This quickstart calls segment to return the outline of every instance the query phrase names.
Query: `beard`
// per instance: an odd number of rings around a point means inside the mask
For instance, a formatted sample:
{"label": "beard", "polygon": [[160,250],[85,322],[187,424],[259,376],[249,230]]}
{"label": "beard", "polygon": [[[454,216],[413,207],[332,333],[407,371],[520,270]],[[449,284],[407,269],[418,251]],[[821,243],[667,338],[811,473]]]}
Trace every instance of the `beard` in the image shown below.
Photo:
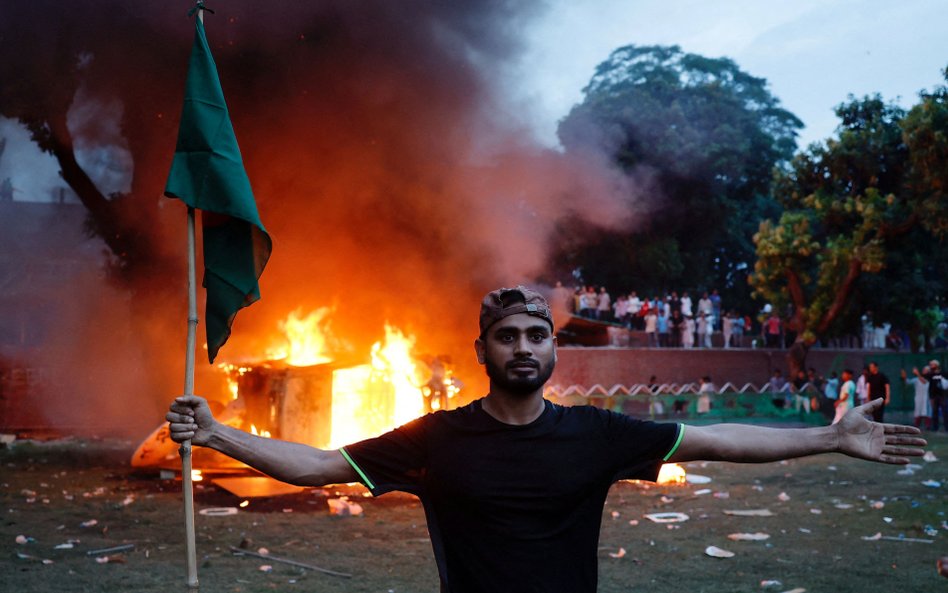
{"label": "beard", "polygon": [[538,362],[537,373],[534,377],[509,377],[506,370],[489,359],[485,360],[485,369],[492,385],[512,394],[517,395],[528,395],[543,387],[553,373],[555,366],[555,357],[546,367]]}

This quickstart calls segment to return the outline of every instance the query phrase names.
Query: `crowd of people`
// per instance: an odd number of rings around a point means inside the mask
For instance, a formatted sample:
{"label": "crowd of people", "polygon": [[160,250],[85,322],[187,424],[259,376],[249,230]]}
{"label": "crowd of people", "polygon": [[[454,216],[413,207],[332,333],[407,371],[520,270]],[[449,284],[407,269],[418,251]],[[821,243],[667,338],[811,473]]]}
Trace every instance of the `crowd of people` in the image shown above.
{"label": "crowd of people", "polygon": [[753,327],[752,319],[733,310],[725,311],[718,290],[704,291],[696,301],[686,290],[679,295],[675,290],[664,296],[640,297],[636,291],[620,295],[613,300],[606,287],[589,286],[576,288],[572,293],[558,284],[554,296],[572,313],[584,318],[620,324],[629,330],[645,331],[648,347],[679,348],[712,347],[716,344],[711,337],[717,332],[721,332],[721,344],[726,348],[744,346],[744,336],[751,334]]}

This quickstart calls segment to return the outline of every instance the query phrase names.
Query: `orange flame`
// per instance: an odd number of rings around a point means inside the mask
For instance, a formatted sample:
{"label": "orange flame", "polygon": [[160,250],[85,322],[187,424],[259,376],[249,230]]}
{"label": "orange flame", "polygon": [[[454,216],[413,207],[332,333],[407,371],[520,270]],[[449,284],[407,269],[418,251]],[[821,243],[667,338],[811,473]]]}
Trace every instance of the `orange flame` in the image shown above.
{"label": "orange flame", "polygon": [[661,468],[656,482],[659,484],[670,485],[681,485],[686,483],[686,473],[683,467],[675,463],[663,464]]}
{"label": "orange flame", "polygon": [[286,339],[286,344],[272,349],[267,354],[271,360],[283,360],[290,365],[299,366],[309,366],[326,363],[332,361],[331,349],[335,344],[329,329],[329,322],[327,318],[331,311],[328,307],[322,307],[305,316],[298,310],[291,312],[285,320],[280,322],[279,326]]}

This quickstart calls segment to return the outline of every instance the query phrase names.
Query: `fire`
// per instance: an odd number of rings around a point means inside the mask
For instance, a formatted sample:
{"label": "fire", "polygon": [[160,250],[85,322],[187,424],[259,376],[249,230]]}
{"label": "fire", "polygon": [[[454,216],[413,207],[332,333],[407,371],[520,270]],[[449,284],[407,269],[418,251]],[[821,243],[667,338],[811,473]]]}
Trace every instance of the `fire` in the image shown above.
{"label": "fire", "polygon": [[198,482],[203,480],[202,470],[198,469],[192,469],[191,472],[191,478],[193,482]]}
{"label": "fire", "polygon": [[254,424],[251,424],[250,431],[253,435],[262,437],[267,438],[271,438],[271,433],[267,430],[258,430]]}
{"label": "fire", "polygon": [[334,448],[381,433],[420,416],[424,413],[424,405],[421,393],[422,375],[411,354],[415,339],[406,336],[396,328],[386,325],[384,341],[378,342],[371,348],[371,364],[334,370],[332,380],[333,403],[330,447]]}
{"label": "fire", "polygon": [[675,463],[663,464],[660,470],[657,480],[657,484],[670,485],[680,485],[686,483],[686,473],[683,467]]}
{"label": "fire", "polygon": [[305,316],[298,310],[291,312],[285,320],[280,322],[279,326],[285,337],[285,344],[267,351],[268,357],[272,360],[283,360],[293,366],[309,366],[331,362],[333,359],[331,351],[333,345],[327,317],[332,311],[327,307],[322,307]]}

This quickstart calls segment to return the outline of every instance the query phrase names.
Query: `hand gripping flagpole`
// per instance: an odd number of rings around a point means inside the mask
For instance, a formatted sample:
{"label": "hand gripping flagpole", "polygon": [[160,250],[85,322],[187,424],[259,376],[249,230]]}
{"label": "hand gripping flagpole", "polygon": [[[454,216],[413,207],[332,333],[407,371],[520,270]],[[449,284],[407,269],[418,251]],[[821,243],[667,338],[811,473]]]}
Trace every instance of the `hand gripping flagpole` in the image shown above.
{"label": "hand gripping flagpole", "polygon": [[[197,311],[195,217],[195,209],[189,206],[187,213],[188,243],[188,322],[185,373],[184,396],[193,395],[196,339],[196,332],[198,321]],[[196,591],[198,587],[196,551],[192,473],[192,450],[190,438],[182,442],[179,451],[182,463],[182,480],[185,520],[187,564],[187,585],[189,590]]]}

